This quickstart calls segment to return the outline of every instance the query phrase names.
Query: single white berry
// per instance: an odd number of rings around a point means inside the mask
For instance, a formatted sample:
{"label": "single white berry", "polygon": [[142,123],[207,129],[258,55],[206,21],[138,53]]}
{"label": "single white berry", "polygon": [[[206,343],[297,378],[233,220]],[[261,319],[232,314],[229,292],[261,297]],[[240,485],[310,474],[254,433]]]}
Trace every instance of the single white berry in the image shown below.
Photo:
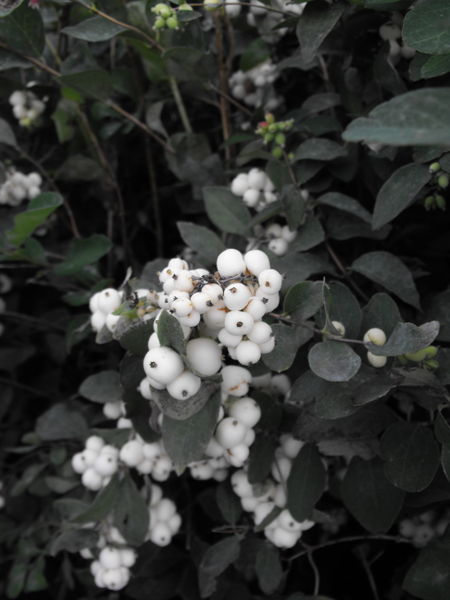
{"label": "single white berry", "polygon": [[259,346],[255,343],[249,340],[243,340],[236,348],[236,357],[239,363],[243,365],[251,365],[256,364],[260,360],[261,356],[261,350]]}
{"label": "single white berry", "polygon": [[82,453],[83,459],[86,465],[89,467],[93,466],[94,463],[98,455],[98,451],[97,450],[93,450],[86,448]]}
{"label": "single white berry", "polygon": [[264,343],[259,345],[259,347],[261,354],[267,354],[273,351],[273,350],[275,346],[275,337],[271,337],[268,341]]}
{"label": "single white berry", "polygon": [[260,199],[261,194],[259,190],[251,188],[248,188],[243,195],[243,200],[246,205],[251,208],[256,207]]}
{"label": "single white berry", "polygon": [[83,473],[82,478],[82,482],[85,487],[93,491],[97,491],[100,490],[103,484],[103,479],[101,475],[96,472],[94,468],[90,467]]}
{"label": "single white berry", "polygon": [[280,513],[277,519],[277,524],[283,529],[287,531],[297,532],[301,531],[301,524],[293,518],[292,514],[286,509]]}
{"label": "single white berry", "polygon": [[286,225],[282,227],[281,235],[282,239],[286,241],[288,243],[292,242],[296,237],[298,232],[294,230],[290,230],[288,226]]}
{"label": "single white berry", "polygon": [[261,321],[255,323],[252,329],[248,334],[249,340],[257,344],[263,344],[269,340],[273,336],[273,332],[271,326],[266,323]]}
{"label": "single white berry", "polygon": [[169,347],[162,346],[148,351],[144,358],[144,369],[148,377],[150,377],[160,383],[166,385],[170,383],[179,375],[183,372],[184,368],[183,362],[179,354]]}
{"label": "single white berry", "polygon": [[253,428],[258,422],[261,416],[261,410],[257,402],[251,398],[247,397],[243,397],[234,401],[231,405],[228,412],[230,417],[234,417],[249,428]]}
{"label": "single white berry", "polygon": [[135,564],[136,560],[136,552],[131,548],[123,548],[118,551],[120,552],[121,566],[123,566],[129,568],[133,566]]}
{"label": "single white berry", "polygon": [[226,458],[229,463],[234,467],[239,468],[243,466],[248,458],[249,454],[249,448],[247,444],[241,443],[227,450]]}
{"label": "single white berry", "polygon": [[86,440],[85,444],[85,448],[92,451],[96,452],[100,452],[105,443],[103,439],[99,436],[91,436]]}
{"label": "single white berry", "polygon": [[99,310],[91,314],[90,321],[93,331],[98,332],[105,326],[106,322],[106,317],[104,313]]}
{"label": "single white berry", "polygon": [[227,249],[220,254],[217,258],[217,270],[222,277],[226,278],[243,273],[245,270],[245,262],[242,254],[239,250],[233,249]]}
{"label": "single white berry", "polygon": [[233,490],[240,498],[249,497],[253,497],[253,486],[249,483],[247,475],[244,471],[236,471],[231,477],[230,479]]}
{"label": "single white berry", "polygon": [[370,328],[364,335],[363,340],[366,344],[370,342],[376,345],[381,346],[385,345],[387,338],[385,333],[382,329],[378,328]]}
{"label": "single white berry", "polygon": [[112,569],[108,570],[104,573],[103,578],[104,586],[108,589],[112,591],[118,591],[122,589],[127,585],[129,578],[121,567],[117,569]]}
{"label": "single white berry", "polygon": [[177,513],[176,513],[171,516],[169,520],[166,521],[166,524],[170,530],[172,536],[178,533],[182,523],[181,516]]}
{"label": "single white berry", "polygon": [[75,454],[72,458],[71,462],[73,470],[78,474],[82,474],[87,470],[88,466],[85,461],[82,452],[80,452]]}
{"label": "single white berry", "polygon": [[94,313],[98,311],[99,311],[98,304],[99,293],[98,292],[89,298],[89,307],[91,312]]}
{"label": "single white berry", "polygon": [[253,275],[258,276],[263,271],[270,269],[270,262],[268,256],[261,250],[256,249],[248,251],[244,256],[244,260],[246,265],[247,270]]}
{"label": "single white berry", "polygon": [[260,298],[265,307],[266,314],[273,311],[277,308],[279,304],[280,298],[278,293],[270,293],[266,291],[261,287],[256,291],[256,296]]}
{"label": "single white berry", "polygon": [[113,455],[108,453],[104,454],[102,453],[96,460],[94,464],[94,468],[98,474],[99,474],[103,477],[112,476],[117,470],[118,466],[118,462],[117,457]]}
{"label": "single white berry", "polygon": [[249,187],[248,182],[248,174],[242,173],[236,176],[231,183],[231,189],[232,193],[238,196],[243,196]]}
{"label": "single white berry", "polygon": [[141,380],[138,389],[140,393],[143,397],[144,398],[148,400],[152,399],[152,393],[150,385],[150,383],[147,377],[146,377]]}
{"label": "single white berry", "polygon": [[272,238],[268,244],[268,246],[269,250],[273,252],[276,256],[282,256],[287,253],[288,248],[288,244],[285,239],[281,238]]}
{"label": "single white berry", "polygon": [[121,556],[120,551],[116,548],[111,546],[107,546],[100,551],[99,558],[100,563],[104,569],[118,569],[121,565]]}
{"label": "single white berry", "polygon": [[186,346],[186,354],[187,360],[191,368],[202,376],[206,377],[213,375],[219,371],[222,365],[222,357],[220,347],[215,341],[209,338],[196,338],[188,342]]}
{"label": "single white berry", "polygon": [[159,522],[161,523],[157,523],[153,529],[151,529],[149,539],[155,544],[161,547],[167,546],[171,542],[172,536],[171,530],[166,523]]}
{"label": "single white berry", "polygon": [[121,402],[106,402],[103,406],[103,413],[107,419],[118,419],[122,414],[122,409]]}
{"label": "single white berry", "polygon": [[252,380],[252,376],[249,370],[242,367],[230,365],[223,368],[221,372],[222,378],[222,390],[225,394],[236,397],[240,397],[244,396],[248,393],[249,385]]}
{"label": "single white berry", "polygon": [[235,418],[231,417],[227,417],[220,422],[216,428],[215,437],[217,441],[223,448],[228,449],[236,446],[242,443],[246,435],[248,428],[242,423]]}
{"label": "single white berry", "polygon": [[254,319],[248,312],[240,311],[231,311],[226,314],[224,322],[225,329],[232,335],[246,335],[252,330],[254,323]]}
{"label": "single white berry", "polygon": [[295,532],[291,532],[280,528],[276,528],[272,530],[272,536],[271,541],[278,547],[286,549],[293,547],[297,542],[300,536]]}
{"label": "single white berry", "polygon": [[205,325],[211,330],[221,329],[224,325],[226,314],[227,314],[225,306],[222,302],[223,306],[217,305],[203,314],[203,320]]}
{"label": "single white berry", "polygon": [[346,330],[345,326],[339,321],[332,321],[332,324],[334,328],[335,328],[339,335],[344,336],[345,336]]}
{"label": "single white berry", "polygon": [[186,370],[167,386],[168,393],[174,398],[178,400],[185,400],[196,394],[199,390],[201,386],[201,378],[191,372]]}
{"label": "single white berry", "polygon": [[106,315],[114,311],[120,306],[121,302],[121,297],[120,293],[116,290],[112,288],[108,288],[99,292],[98,300],[97,301],[98,305],[98,309],[102,311]]}
{"label": "single white berry", "polygon": [[221,286],[217,284],[210,283],[203,286],[202,289],[202,293],[206,294],[210,299],[215,306],[219,301],[223,299],[223,290]]}
{"label": "single white berry", "polygon": [[[198,325],[201,319],[201,314],[196,311],[197,310],[192,310],[189,314],[185,316],[179,317],[179,321],[182,326],[182,327],[186,327],[189,328],[189,334],[190,332],[190,328],[195,327]],[[188,335],[189,336],[185,336],[185,339],[190,336]]]}
{"label": "single white berry", "polygon": [[283,277],[277,270],[273,269],[268,269],[261,272],[258,277],[258,281],[260,286],[266,294],[275,294],[279,292],[282,286],[283,281]]}
{"label": "single white berry", "polygon": [[183,259],[179,258],[171,258],[168,264],[168,268],[171,269],[187,270],[189,267],[188,263]]}
{"label": "single white berry", "polygon": [[265,188],[266,182],[268,178],[265,173],[261,170],[257,168],[252,168],[248,174],[248,182],[249,186],[255,189],[261,190]]}
{"label": "single white berry", "polygon": [[131,440],[122,447],[120,451],[120,460],[130,467],[136,467],[139,463],[143,461],[144,457],[143,452],[143,445],[136,440]]}
{"label": "single white berry", "polygon": [[230,310],[241,310],[245,308],[249,301],[252,295],[250,289],[245,285],[241,283],[232,283],[225,289],[224,294],[224,302],[226,307]]}
{"label": "single white berry", "polygon": [[175,313],[179,317],[185,317],[191,313],[193,309],[192,302],[187,298],[180,298],[171,303],[170,313]]}
{"label": "single white berry", "polygon": [[248,313],[253,317],[254,321],[258,321],[262,319],[262,318],[266,312],[266,305],[260,297],[252,297],[245,308],[244,311]]}
{"label": "single white berry", "polygon": [[162,498],[155,508],[155,513],[158,521],[165,522],[169,520],[176,512],[176,508],[175,504],[171,500],[167,498]]}
{"label": "single white berry", "polygon": [[242,335],[235,335],[231,334],[224,328],[219,331],[217,336],[219,341],[223,344],[229,348],[235,348],[242,340]]}
{"label": "single white berry", "polygon": [[379,356],[374,354],[369,351],[367,353],[367,357],[368,361],[372,366],[376,368],[380,368],[385,366],[387,362],[387,357],[385,356]]}
{"label": "single white berry", "polygon": [[195,292],[191,297],[191,302],[193,307],[199,314],[203,314],[207,312],[213,306],[215,302],[207,293],[201,292]]}

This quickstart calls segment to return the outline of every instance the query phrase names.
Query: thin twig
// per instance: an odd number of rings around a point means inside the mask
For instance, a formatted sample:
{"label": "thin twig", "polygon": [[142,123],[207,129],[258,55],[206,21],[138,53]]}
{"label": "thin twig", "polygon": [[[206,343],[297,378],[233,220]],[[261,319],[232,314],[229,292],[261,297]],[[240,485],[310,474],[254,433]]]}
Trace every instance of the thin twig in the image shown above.
{"label": "thin twig", "polygon": [[335,540],[331,540],[315,546],[310,546],[289,558],[289,562],[308,554],[329,547],[346,543],[360,542],[372,540],[379,541],[388,541],[398,543],[412,544],[410,539],[399,537],[401,536],[394,536],[379,534],[380,535],[374,534],[375,535],[357,536],[351,536],[342,538]]}
{"label": "thin twig", "polygon": [[319,334],[324,335],[329,339],[337,341],[365,345],[365,341],[350,338],[346,338],[339,335],[336,335],[331,333],[315,327],[307,322],[296,321],[292,320],[289,316],[284,315],[280,315],[276,313],[270,312],[269,316],[291,325],[298,326],[305,328],[315,333]]}
{"label": "thin twig", "polygon": [[225,97],[229,102],[235,106],[242,112],[247,115],[251,117],[253,116],[253,112],[240,103],[230,95],[217,87],[213,83],[209,83],[209,88],[219,95]]}
{"label": "thin twig", "polygon": [[54,400],[58,399],[57,397],[51,394],[46,390],[45,391],[34,388],[25,384],[23,384],[14,380],[0,377],[0,384],[3,384],[25,391],[34,395],[50,398]]}
{"label": "thin twig", "polygon": [[186,133],[190,134],[194,133],[185,107],[179,88],[178,84],[174,76],[169,76],[169,82],[170,86],[178,111],[181,120]]}
{"label": "thin twig", "polygon": [[[133,115],[121,107],[111,100],[103,100],[102,102],[130,122],[139,128],[164,147],[166,151],[173,153],[176,151],[164,140],[150,129],[146,124],[142,122]],[[60,83],[61,74],[38,59],[23,54],[0,41],[0,47],[5,49],[23,58],[41,70],[46,72],[56,79],[57,82]]]}
{"label": "thin twig", "polygon": [[77,0],[78,3],[89,10],[93,12],[97,15],[115,24],[135,33],[145,39],[149,45],[161,51],[165,50],[158,42],[143,31],[137,27],[134,26],[119,20],[105,13],[97,8],[92,4],[87,4],[81,1],[82,0]]}
{"label": "thin twig", "polygon": [[[215,23],[215,45],[217,52],[217,58],[219,74],[219,88],[222,92],[219,97],[219,102],[222,130],[224,142],[227,142],[230,137],[230,124],[229,103],[227,98],[228,94],[228,69],[226,55],[223,42],[223,31],[221,15],[216,11],[213,15]],[[224,150],[226,162],[230,161],[232,148],[228,145],[225,145]]]}
{"label": "thin twig", "polygon": [[65,196],[61,191],[57,185],[54,179],[51,177],[43,166],[41,162],[35,159],[31,156],[22,148],[19,148],[20,152],[22,156],[36,168],[51,185],[56,192],[60,195],[63,201],[64,206],[69,222],[72,233],[75,238],[81,238],[81,236],[73,211],[69,202]]}
{"label": "thin twig", "polygon": [[329,243],[330,242],[325,242],[325,246],[331,258],[339,270],[353,288],[356,293],[358,293],[365,302],[368,302],[369,298],[353,280],[350,275],[348,271],[344,266],[340,259]]}
{"label": "thin twig", "polygon": [[313,595],[314,597],[318,595],[319,594],[320,586],[320,574],[311,552],[307,552],[307,558],[310,564],[313,571],[314,577],[314,584]]}
{"label": "thin twig", "polygon": [[368,562],[362,551],[357,553],[361,561],[361,563],[366,574],[369,584],[369,586],[372,592],[374,600],[380,600],[376,583],[372,571]]}
{"label": "thin twig", "polygon": [[156,172],[152,152],[148,139],[144,138],[146,159],[152,200],[153,215],[155,223],[157,254],[159,257],[164,255],[163,247],[164,245],[163,234],[163,230],[160,211],[159,200],[159,193],[156,178]]}

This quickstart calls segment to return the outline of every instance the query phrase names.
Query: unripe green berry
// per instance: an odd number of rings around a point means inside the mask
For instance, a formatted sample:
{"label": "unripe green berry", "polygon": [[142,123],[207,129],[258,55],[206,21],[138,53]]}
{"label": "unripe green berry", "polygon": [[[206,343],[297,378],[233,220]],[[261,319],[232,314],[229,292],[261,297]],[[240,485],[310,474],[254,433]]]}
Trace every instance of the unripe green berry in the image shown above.
{"label": "unripe green berry", "polygon": [[422,349],[418,351],[413,353],[407,353],[404,355],[409,361],[416,362],[420,362],[424,361],[427,357],[426,349]]}
{"label": "unripe green berry", "polygon": [[275,118],[273,114],[272,113],[268,113],[265,115],[265,119],[268,124],[273,124],[275,122]]}
{"label": "unripe green berry", "polygon": [[286,138],[284,134],[282,133],[277,133],[275,137],[275,143],[280,146],[284,146],[286,141]]}
{"label": "unripe green berry", "polygon": [[440,188],[444,189],[448,187],[449,183],[449,179],[447,175],[440,175],[438,178],[437,183]]}
{"label": "unripe green berry", "polygon": [[436,204],[439,209],[444,210],[446,209],[446,202],[445,198],[441,195],[436,195],[434,199]]}
{"label": "unripe green berry", "polygon": [[264,133],[264,139],[263,137],[264,143],[266,143],[267,144],[273,141],[274,137],[274,134],[270,133],[266,133],[265,135]]}
{"label": "unripe green berry", "polygon": [[269,123],[268,131],[271,133],[276,133],[278,129],[277,125],[275,123],[271,123],[270,125]]}
{"label": "unripe green berry", "polygon": [[439,363],[437,360],[431,359],[432,360],[428,360],[424,363],[426,367],[427,367],[434,370],[435,369],[439,368]]}
{"label": "unripe green berry", "polygon": [[178,8],[179,11],[193,11],[193,9],[191,5],[186,2],[180,4]]}
{"label": "unripe green berry", "polygon": [[160,16],[155,20],[154,27],[156,29],[161,29],[165,28],[166,24],[166,22],[164,18]]}
{"label": "unripe green berry", "polygon": [[425,348],[426,357],[429,359],[435,358],[438,352],[438,348],[435,346],[432,345]]}
{"label": "unripe green berry", "polygon": [[282,148],[277,146],[278,147],[276,147],[272,149],[272,155],[277,159],[281,159],[283,155],[283,151]]}
{"label": "unripe green berry", "polygon": [[438,162],[434,162],[429,165],[429,170],[431,173],[435,173],[439,171],[441,168],[440,163]]}
{"label": "unripe green berry", "polygon": [[169,29],[173,29],[174,30],[179,28],[179,23],[177,18],[176,15],[173,15],[166,19],[166,24]]}
{"label": "unripe green berry", "polygon": [[434,207],[434,203],[435,201],[433,196],[429,196],[425,198],[423,202],[424,204],[424,206],[427,211],[432,209]]}

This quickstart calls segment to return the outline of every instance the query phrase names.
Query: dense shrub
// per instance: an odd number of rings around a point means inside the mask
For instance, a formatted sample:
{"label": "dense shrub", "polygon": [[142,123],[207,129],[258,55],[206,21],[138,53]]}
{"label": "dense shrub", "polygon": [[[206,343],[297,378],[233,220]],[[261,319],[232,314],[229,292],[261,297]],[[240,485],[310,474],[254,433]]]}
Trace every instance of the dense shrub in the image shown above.
{"label": "dense shrub", "polygon": [[1,505],[2,597],[172,599],[222,598],[448,600],[450,593],[450,414],[448,409],[450,376],[449,218],[446,209],[450,168],[450,6],[447,0],[312,0],[308,2],[207,0],[202,3],[133,1],[2,0],[0,11],[0,270]]}

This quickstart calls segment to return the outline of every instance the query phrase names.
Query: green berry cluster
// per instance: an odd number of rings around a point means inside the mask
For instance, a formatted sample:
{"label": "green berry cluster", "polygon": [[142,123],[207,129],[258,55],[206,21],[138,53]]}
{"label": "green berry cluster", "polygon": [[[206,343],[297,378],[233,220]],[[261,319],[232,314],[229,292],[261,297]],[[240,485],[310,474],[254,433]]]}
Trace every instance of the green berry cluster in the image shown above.
{"label": "green berry cluster", "polygon": [[[154,28],[158,30],[165,29],[170,29],[175,30],[179,29],[179,21],[177,15],[176,10],[167,4],[162,3],[158,3],[150,10],[157,16],[154,23]],[[178,10],[184,10],[193,11],[192,7],[186,3],[182,3],[178,8]]]}
{"label": "green berry cluster", "polygon": [[273,114],[267,113],[265,116],[265,120],[259,123],[255,132],[262,137],[265,145],[271,145],[272,147],[271,152],[274,157],[278,159],[282,158],[286,142],[286,137],[285,133],[292,129],[294,121],[293,120],[279,121],[277,122]]}
{"label": "green berry cluster", "polygon": [[422,366],[431,370],[437,369],[439,366],[439,362],[435,359],[437,355],[438,351],[437,347],[432,345],[413,353],[407,353],[399,357],[399,359],[402,364],[407,364],[407,362],[422,363]]}
{"label": "green berry cluster", "polygon": [[437,209],[444,210],[446,209],[446,200],[438,191],[447,189],[449,185],[449,178],[446,172],[442,170],[440,163],[436,161],[429,165],[429,172],[434,175],[433,182],[437,189],[435,193],[429,195],[424,198],[423,203],[426,210],[433,210]]}

